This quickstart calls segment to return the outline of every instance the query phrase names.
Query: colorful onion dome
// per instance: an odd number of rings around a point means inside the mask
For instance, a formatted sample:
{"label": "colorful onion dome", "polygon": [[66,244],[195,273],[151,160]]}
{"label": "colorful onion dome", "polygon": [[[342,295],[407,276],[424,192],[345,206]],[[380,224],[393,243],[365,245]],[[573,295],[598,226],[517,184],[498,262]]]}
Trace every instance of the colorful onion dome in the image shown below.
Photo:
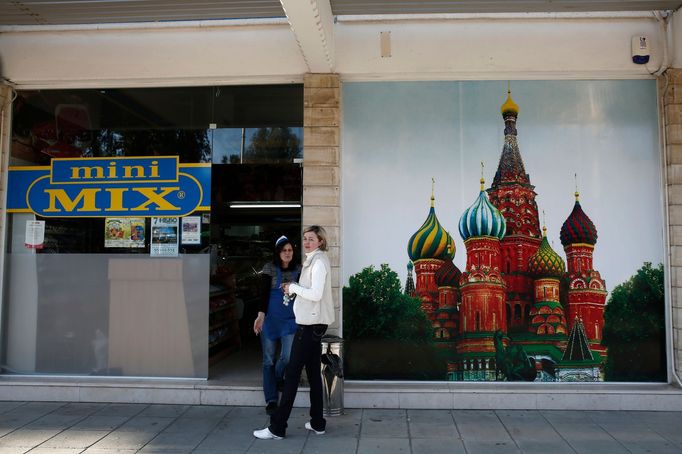
{"label": "colorful onion dome", "polygon": [[458,287],[460,278],[461,272],[451,260],[446,260],[442,266],[436,271],[435,276],[435,280],[438,287]]}
{"label": "colorful onion dome", "polygon": [[539,277],[561,277],[565,271],[565,262],[552,248],[547,240],[546,231],[546,227],[543,227],[543,238],[540,246],[538,250],[529,260],[529,272],[533,275]]}
{"label": "colorful onion dome", "polygon": [[566,220],[563,225],[560,232],[560,238],[562,245],[567,246],[571,244],[582,243],[593,245],[596,244],[598,235],[595,225],[583,211],[579,202],[579,193],[576,191],[575,195],[576,199],[574,207],[571,213]]}
{"label": "colorful onion dome", "polygon": [[507,115],[512,115],[517,116],[519,112],[519,106],[515,103],[511,97],[511,93],[508,89],[508,94],[505,102],[501,107],[501,113],[503,117]]}
{"label": "colorful onion dome", "polygon": [[454,258],[455,252],[455,244],[453,239],[449,233],[442,227],[436,216],[434,206],[434,197],[432,193],[430,210],[426,220],[416,233],[412,235],[408,243],[407,249],[408,255],[413,262],[422,259],[450,259]]}
{"label": "colorful onion dome", "polygon": [[461,236],[465,241],[471,237],[490,236],[496,237],[500,239],[504,237],[506,230],[506,222],[504,218],[497,208],[489,201],[487,194],[484,189],[485,180],[481,177],[481,189],[477,200],[462,214],[459,224],[459,231]]}

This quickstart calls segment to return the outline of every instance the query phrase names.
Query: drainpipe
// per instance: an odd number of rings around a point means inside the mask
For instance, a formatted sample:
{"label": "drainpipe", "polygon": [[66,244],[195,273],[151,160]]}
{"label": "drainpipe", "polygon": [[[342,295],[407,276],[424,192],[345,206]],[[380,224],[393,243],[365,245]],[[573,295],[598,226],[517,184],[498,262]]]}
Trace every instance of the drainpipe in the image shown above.
{"label": "drainpipe", "polygon": [[[668,271],[665,275],[665,288],[670,291],[667,292],[669,304],[666,305],[667,318],[666,329],[668,334],[666,337],[667,348],[670,367],[672,385],[682,389],[682,380],[677,373],[676,368],[674,345],[674,331],[672,311],[672,290],[670,274]],[[665,106],[665,100],[670,84],[668,73],[664,71],[665,85],[662,91],[660,104],[661,106],[661,120],[663,158],[662,162],[663,172],[663,177],[665,182],[664,199],[665,210],[667,219],[669,219],[669,200],[667,188],[667,157],[668,153],[667,144],[667,131],[666,126],[667,122],[667,118]],[[667,258],[668,264],[670,264],[671,255],[670,250],[671,238],[670,229],[666,227],[666,234],[664,237],[666,242]],[[672,267],[668,266],[669,270]]]}

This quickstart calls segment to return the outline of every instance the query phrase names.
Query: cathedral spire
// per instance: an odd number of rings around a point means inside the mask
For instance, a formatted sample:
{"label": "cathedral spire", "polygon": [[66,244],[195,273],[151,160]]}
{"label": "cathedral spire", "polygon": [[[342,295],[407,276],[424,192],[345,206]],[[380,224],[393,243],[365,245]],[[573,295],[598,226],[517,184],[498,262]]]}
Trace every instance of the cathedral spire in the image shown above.
{"label": "cathedral spire", "polygon": [[520,183],[526,185],[530,185],[529,177],[526,173],[517,142],[517,133],[516,124],[519,111],[519,107],[513,100],[511,96],[511,90],[508,88],[507,99],[501,107],[501,111],[505,124],[504,135],[505,135],[503,148],[497,171],[493,179],[492,188],[498,188],[501,184]]}

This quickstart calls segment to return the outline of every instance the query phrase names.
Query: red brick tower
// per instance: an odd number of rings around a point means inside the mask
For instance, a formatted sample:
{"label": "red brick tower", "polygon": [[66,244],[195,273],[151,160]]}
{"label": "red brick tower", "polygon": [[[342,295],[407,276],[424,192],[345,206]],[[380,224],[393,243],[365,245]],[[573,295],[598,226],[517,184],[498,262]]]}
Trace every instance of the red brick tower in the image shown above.
{"label": "red brick tower", "polygon": [[606,357],[606,348],[601,343],[604,321],[604,312],[607,293],[605,282],[593,267],[593,254],[595,245],[597,241],[597,230],[592,222],[582,209],[579,200],[579,194],[576,190],[575,195],[576,199],[574,208],[562,227],[560,236],[567,258],[567,272],[569,285],[567,318],[570,324],[569,330],[573,328],[575,320],[582,319],[585,331],[591,350],[599,353],[604,361]]}
{"label": "red brick tower", "polygon": [[435,277],[436,273],[447,260],[452,261],[455,254],[455,243],[449,233],[442,227],[435,214],[433,188],[432,190],[430,210],[426,220],[419,229],[410,239],[407,246],[408,254],[414,265],[414,270],[416,274],[416,295],[422,299],[421,308],[433,322],[434,313],[438,307],[438,287]]}
{"label": "red brick tower", "polygon": [[529,323],[528,316],[533,304],[533,279],[528,270],[528,261],[538,250],[541,239],[537,204],[535,200],[536,194],[524,167],[517,141],[516,123],[519,110],[508,91],[507,101],[500,107],[505,124],[504,144],[497,171],[488,192],[491,202],[505,217],[507,232],[501,243],[502,256],[501,267],[506,285],[507,319],[510,332],[526,332]]}
{"label": "red brick tower", "polygon": [[461,274],[460,283],[461,302],[459,317],[459,341],[457,345],[457,362],[454,368],[455,375],[458,379],[469,380],[496,380],[494,333],[498,331],[507,332],[505,300],[505,285],[501,275],[501,255],[500,240],[505,236],[505,221],[501,214],[489,201],[481,178],[481,190],[475,203],[465,211],[460,220],[459,229],[467,250],[467,262],[465,271]]}

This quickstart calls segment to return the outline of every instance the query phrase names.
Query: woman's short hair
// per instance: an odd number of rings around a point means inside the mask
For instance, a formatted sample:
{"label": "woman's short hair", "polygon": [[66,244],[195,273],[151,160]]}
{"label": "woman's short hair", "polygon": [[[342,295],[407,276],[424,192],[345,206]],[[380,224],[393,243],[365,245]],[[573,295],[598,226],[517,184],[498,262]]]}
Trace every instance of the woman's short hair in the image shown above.
{"label": "woman's short hair", "polygon": [[318,225],[311,225],[303,230],[303,234],[310,232],[315,233],[321,243],[319,247],[320,250],[325,251],[328,249],[327,238],[327,234],[324,228]]}

